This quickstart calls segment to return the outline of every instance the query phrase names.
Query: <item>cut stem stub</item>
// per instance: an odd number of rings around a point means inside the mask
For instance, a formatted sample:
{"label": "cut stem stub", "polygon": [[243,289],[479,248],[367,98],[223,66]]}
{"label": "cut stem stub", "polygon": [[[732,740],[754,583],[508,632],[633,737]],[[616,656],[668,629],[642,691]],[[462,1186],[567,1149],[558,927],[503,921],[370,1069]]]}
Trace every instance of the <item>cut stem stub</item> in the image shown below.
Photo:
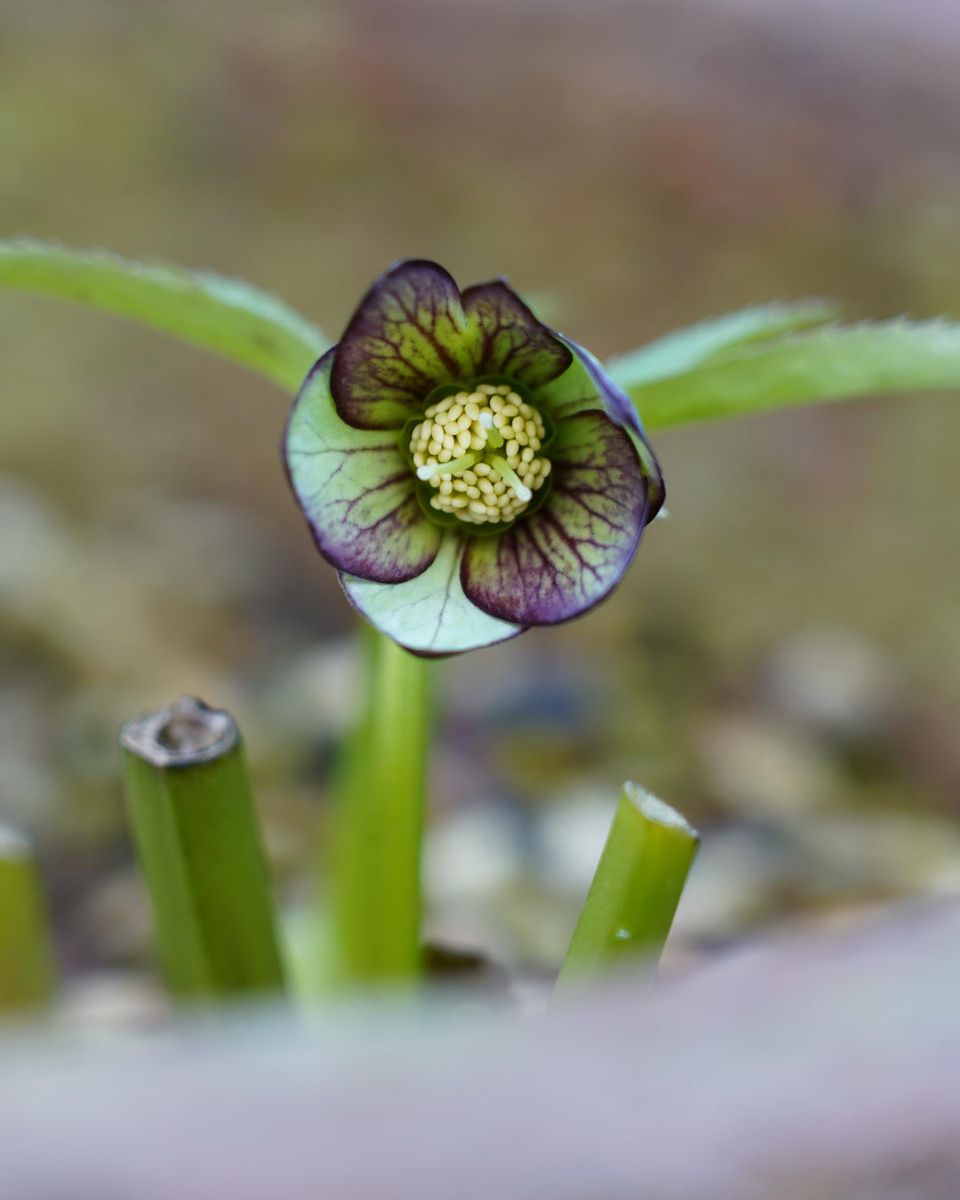
{"label": "cut stem stub", "polygon": [[627,782],[558,979],[560,984],[592,978],[614,966],[635,958],[656,962],[662,953],[691,864],[699,844],[698,833],[678,812],[636,784]]}
{"label": "cut stem stub", "polygon": [[9,827],[0,826],[0,1013],[24,1013],[44,1007],[51,998],[54,980],[53,958],[49,933],[32,846],[27,838]]}
{"label": "cut stem stub", "polygon": [[230,714],[187,696],[171,706],[127,722],[120,734],[130,827],[152,902],[161,966],[169,987],[179,996],[200,998],[273,991],[282,988],[284,977],[268,877],[238,729]]}

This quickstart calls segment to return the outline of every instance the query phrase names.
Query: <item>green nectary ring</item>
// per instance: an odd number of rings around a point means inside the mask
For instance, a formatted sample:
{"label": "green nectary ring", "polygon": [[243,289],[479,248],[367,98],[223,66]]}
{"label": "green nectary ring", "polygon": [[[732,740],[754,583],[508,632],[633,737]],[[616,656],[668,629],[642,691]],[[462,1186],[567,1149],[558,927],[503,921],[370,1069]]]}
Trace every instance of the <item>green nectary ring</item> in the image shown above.
{"label": "green nectary ring", "polygon": [[533,625],[555,624],[577,616],[601,601],[619,581],[664,497],[661,474],[632,404],[586,350],[544,326],[502,280],[460,290],[448,273],[434,263],[415,260],[398,263],[379,279],[360,303],[340,342],[317,363],[297,397],[283,445],[290,482],[321,553],[337,568],[349,599],[376,626],[416,653],[452,654],[506,639]]}

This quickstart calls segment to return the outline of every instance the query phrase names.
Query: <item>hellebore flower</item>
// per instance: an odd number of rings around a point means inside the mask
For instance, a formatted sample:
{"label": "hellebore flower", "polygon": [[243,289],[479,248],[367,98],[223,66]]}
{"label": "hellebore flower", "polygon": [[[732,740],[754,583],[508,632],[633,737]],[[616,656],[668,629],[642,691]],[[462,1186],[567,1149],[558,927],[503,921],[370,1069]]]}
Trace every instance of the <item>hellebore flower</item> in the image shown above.
{"label": "hellebore flower", "polygon": [[580,615],[604,599],[621,579],[664,496],[662,477],[630,399],[613,383],[590,353],[543,325],[501,279],[461,291],[446,270],[426,260],[400,261],[379,278],[360,303],[339,343],[315,364],[293,406],[283,450],[290,482],[321,554],[337,569],[350,602],[378,628],[415,653],[451,654],[503,641],[533,626],[559,623]]}

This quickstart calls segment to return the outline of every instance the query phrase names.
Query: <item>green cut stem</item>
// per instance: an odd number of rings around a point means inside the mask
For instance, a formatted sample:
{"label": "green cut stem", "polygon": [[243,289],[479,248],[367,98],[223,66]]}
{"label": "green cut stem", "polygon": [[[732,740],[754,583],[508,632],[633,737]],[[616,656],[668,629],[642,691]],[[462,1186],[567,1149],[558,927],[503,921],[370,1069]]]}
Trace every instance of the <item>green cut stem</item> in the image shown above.
{"label": "green cut stem", "polygon": [[333,912],[337,981],[344,986],[379,984],[396,986],[410,983],[420,975],[422,906],[420,873],[429,708],[427,662],[402,649],[390,639],[371,630],[367,632],[368,676],[361,721],[346,749],[335,821],[333,877]]}
{"label": "green cut stem", "polygon": [[34,855],[29,840],[14,830],[0,826],[0,1014],[23,1014],[45,1008],[52,998],[55,976],[51,944]]}
{"label": "green cut stem", "polygon": [[187,696],[169,707],[128,722],[120,733],[130,827],[152,902],[161,967],[170,991],[182,998],[201,999],[269,993],[283,989],[284,977],[271,892],[238,728],[230,715]]}
{"label": "green cut stem", "polygon": [[698,848],[699,834],[679,813],[637,785],[627,782],[558,979],[559,986],[592,978],[612,967],[639,958],[656,963],[662,953],[692,861]]}

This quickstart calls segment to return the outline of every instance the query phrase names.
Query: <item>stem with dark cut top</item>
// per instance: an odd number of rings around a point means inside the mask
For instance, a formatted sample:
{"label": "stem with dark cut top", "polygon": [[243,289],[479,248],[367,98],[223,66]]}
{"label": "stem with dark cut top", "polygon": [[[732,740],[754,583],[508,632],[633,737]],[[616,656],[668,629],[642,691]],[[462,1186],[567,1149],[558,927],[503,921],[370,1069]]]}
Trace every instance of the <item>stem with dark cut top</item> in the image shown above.
{"label": "stem with dark cut top", "polygon": [[624,783],[623,793],[560,974],[560,984],[592,978],[613,966],[637,958],[656,963],[662,951],[700,838],[694,828],[676,811],[632,782]]}
{"label": "stem with dark cut top", "polygon": [[403,650],[387,637],[368,631],[368,676],[359,727],[346,747],[336,819],[333,869],[333,910],[337,978],[342,985],[402,984],[418,977],[421,963],[421,900],[420,867],[423,824],[428,714],[427,662]]}
{"label": "stem with dark cut top", "polygon": [[121,732],[128,811],[133,836],[152,902],[162,969],[170,990],[184,998],[220,997],[277,991],[283,987],[284,977],[269,883],[238,728],[230,716],[188,696],[170,707],[128,722]]}
{"label": "stem with dark cut top", "polygon": [[54,981],[53,957],[47,923],[33,851],[28,839],[14,830],[0,825],[0,1013],[23,1013],[44,1007],[51,999]]}

